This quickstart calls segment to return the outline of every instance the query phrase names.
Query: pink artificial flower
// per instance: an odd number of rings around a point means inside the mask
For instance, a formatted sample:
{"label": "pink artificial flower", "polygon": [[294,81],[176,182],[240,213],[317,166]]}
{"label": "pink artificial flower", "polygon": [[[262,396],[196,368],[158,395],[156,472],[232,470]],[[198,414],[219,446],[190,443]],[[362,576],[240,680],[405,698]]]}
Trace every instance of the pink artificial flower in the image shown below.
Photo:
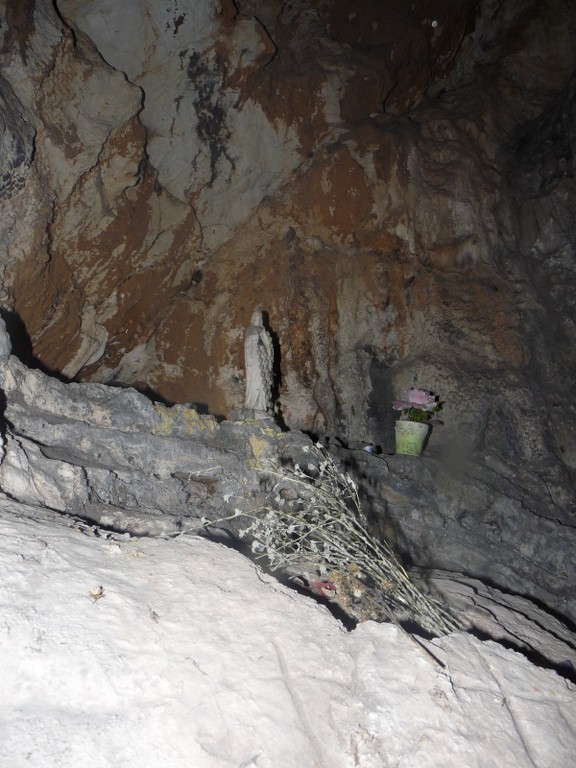
{"label": "pink artificial flower", "polygon": [[413,407],[423,407],[427,410],[426,406],[432,406],[436,404],[436,397],[432,393],[419,389],[411,388],[408,394],[408,398]]}
{"label": "pink artificial flower", "polygon": [[406,400],[397,400],[392,402],[393,409],[403,411],[411,409],[417,409],[423,411],[434,411],[439,405],[437,396],[428,391],[412,388],[406,394]]}

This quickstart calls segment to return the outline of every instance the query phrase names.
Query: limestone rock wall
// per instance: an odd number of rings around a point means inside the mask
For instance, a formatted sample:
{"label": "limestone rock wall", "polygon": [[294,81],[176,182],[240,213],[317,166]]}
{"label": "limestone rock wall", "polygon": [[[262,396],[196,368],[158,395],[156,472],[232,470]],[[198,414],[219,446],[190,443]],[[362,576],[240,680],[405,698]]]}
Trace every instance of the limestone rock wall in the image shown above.
{"label": "limestone rock wall", "polygon": [[122,3],[105,0],[3,0],[1,7],[2,213],[0,217],[2,300],[18,353],[72,379],[134,384],[172,402],[203,404],[212,414],[228,415],[243,399],[242,333],[256,305],[266,310],[279,346],[279,404],[287,426],[391,447],[393,419],[389,401],[413,384],[435,390],[445,402],[443,424],[432,435],[437,447],[481,461],[490,452],[512,473],[518,466],[532,472],[557,502],[571,509],[572,472],[576,467],[576,415],[572,404],[574,359],[574,76],[576,53],[573,3],[560,0],[381,2],[246,0],[128,0]]}
{"label": "limestone rock wall", "polygon": [[[129,388],[116,388],[96,383],[65,383],[23,365],[10,351],[10,343],[0,319],[0,386],[4,399],[0,453],[0,517],[7,515],[64,521],[84,528],[88,525],[99,535],[173,536],[208,532],[203,521],[218,521],[208,531],[249,552],[250,539],[240,533],[254,514],[288,490],[303,502],[310,497],[297,485],[286,484],[285,468],[300,465],[313,477],[326,454],[315,450],[309,438],[298,430],[282,431],[271,419],[253,420],[245,413],[221,422],[182,404],[166,407]],[[382,457],[358,450],[333,449],[332,457],[359,481],[362,508],[371,521],[370,530],[391,544],[407,568],[415,562],[426,570],[410,573],[425,589],[448,591],[447,604],[456,607],[455,619],[498,638],[512,619],[514,645],[526,646],[555,664],[574,663],[575,640],[569,629],[530,602],[535,600],[572,621],[576,619],[574,556],[576,531],[561,504],[543,503],[539,482],[528,471],[506,476],[506,468],[492,460],[480,465],[448,465],[429,451],[423,459],[399,455]],[[337,578],[335,603],[354,620],[385,620],[391,608],[379,590],[343,571]],[[276,573],[284,580],[324,573],[327,563],[305,549],[301,559]],[[429,569],[449,569],[453,575],[440,575],[441,585]],[[398,620],[406,619],[404,606],[396,604]],[[322,496],[330,489],[322,483],[317,490]],[[333,510],[343,499],[332,499]],[[505,618],[510,608],[517,616]]]}
{"label": "limestone rock wall", "polygon": [[284,432],[271,420],[227,420],[220,425],[213,416],[199,414],[195,409],[180,405],[166,407],[129,388],[115,388],[96,383],[64,383],[37,370],[27,369],[11,352],[4,325],[0,320],[0,385],[5,399],[0,464],[0,498],[84,519],[108,529],[126,531],[138,535],[160,535],[204,531],[202,520],[214,521],[259,508],[270,493],[268,472],[286,464],[303,463],[310,451],[311,440],[301,433]]}

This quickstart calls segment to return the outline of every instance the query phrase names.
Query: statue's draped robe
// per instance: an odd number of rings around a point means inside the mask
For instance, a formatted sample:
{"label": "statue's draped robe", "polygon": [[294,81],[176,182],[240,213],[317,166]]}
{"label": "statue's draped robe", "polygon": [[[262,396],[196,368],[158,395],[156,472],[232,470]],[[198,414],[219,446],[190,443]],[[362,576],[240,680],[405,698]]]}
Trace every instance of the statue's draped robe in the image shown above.
{"label": "statue's draped robe", "polygon": [[253,312],[251,323],[246,330],[245,341],[246,389],[245,408],[261,412],[272,412],[273,358],[273,347],[271,335],[264,327],[262,321],[262,312]]}

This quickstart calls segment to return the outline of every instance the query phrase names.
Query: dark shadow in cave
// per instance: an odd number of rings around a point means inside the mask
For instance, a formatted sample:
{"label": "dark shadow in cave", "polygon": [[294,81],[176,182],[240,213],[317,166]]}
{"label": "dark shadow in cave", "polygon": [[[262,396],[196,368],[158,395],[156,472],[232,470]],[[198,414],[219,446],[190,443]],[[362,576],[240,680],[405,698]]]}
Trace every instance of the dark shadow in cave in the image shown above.
{"label": "dark shadow in cave", "polygon": [[137,392],[153,402],[159,403],[166,407],[172,407],[177,403],[166,399],[146,384],[141,384],[137,382],[132,383],[114,380],[111,380],[106,382],[101,382],[104,386],[108,386],[112,388],[127,389],[135,389]]}
{"label": "dark shadow in cave", "polygon": [[[0,316],[4,320],[12,348],[11,353],[21,361],[27,368],[39,371],[64,383],[84,383],[80,377],[69,378],[59,371],[46,365],[34,354],[31,339],[24,322],[16,311],[0,308]],[[168,408],[178,403],[167,399],[146,384],[138,381],[131,383],[112,380],[107,382],[101,382],[105,386],[120,388],[132,388],[153,402],[161,404]],[[203,415],[212,415],[219,423],[225,420],[225,416],[221,414],[210,414],[207,403],[190,403],[189,405]],[[4,413],[6,403],[4,398],[3,404],[0,400],[0,416]]]}
{"label": "dark shadow in cave", "polygon": [[225,415],[211,413],[206,403],[191,402],[179,403],[165,398],[145,383],[134,382],[130,383],[112,380],[108,382],[102,382],[106,386],[128,389],[133,389],[154,403],[158,403],[169,409],[176,405],[184,405],[195,410],[201,415],[211,415],[219,423],[226,420]]}
{"label": "dark shadow in cave", "polygon": [[[474,579],[480,582],[487,587],[508,596],[523,598],[535,607],[565,626],[568,630],[576,636],[576,623],[569,617],[543,600],[532,594],[509,589],[487,576],[473,572],[469,573],[454,572],[455,577],[461,576],[465,578]],[[421,569],[426,572],[432,577],[435,570],[451,573],[446,567],[430,565],[423,568],[421,564],[416,562],[407,550],[403,547],[400,540],[396,543],[395,550],[407,572]],[[422,547],[420,554],[427,563],[434,563],[433,553],[427,548]],[[425,578],[421,579],[433,595],[434,590]],[[548,628],[547,631],[553,634]]]}
{"label": "dark shadow in cave", "polygon": [[211,416],[216,419],[217,422],[220,423],[226,420],[226,417],[222,414],[217,414],[211,413],[208,404],[200,402],[191,402],[186,404],[195,409],[200,415],[207,415]]}
{"label": "dark shadow in cave", "polygon": [[285,423],[282,414],[280,403],[279,394],[282,382],[281,363],[281,348],[278,335],[270,326],[268,311],[262,311],[262,319],[264,328],[268,331],[272,340],[273,350],[273,365],[272,372],[273,376],[272,393],[272,398],[275,405],[274,416],[276,422],[282,431],[289,431],[288,427]]}
{"label": "dark shadow in cave", "polygon": [[65,383],[70,383],[71,379],[67,377],[60,372],[45,365],[39,358],[34,355],[32,343],[24,322],[20,316],[16,311],[0,308],[0,315],[5,322],[7,331],[12,345],[12,354],[16,357],[28,368],[38,370]]}
{"label": "dark shadow in cave", "polygon": [[470,634],[483,642],[488,641],[496,642],[503,647],[516,652],[522,655],[530,661],[534,666],[550,670],[555,672],[560,676],[576,684],[576,670],[569,660],[560,663],[556,663],[550,660],[534,649],[527,648],[520,643],[516,644],[511,640],[504,638],[495,639],[487,633],[482,631],[475,627],[472,627],[466,630]]}
{"label": "dark shadow in cave", "polygon": [[0,438],[4,445],[6,438],[6,429],[8,425],[7,421],[5,417],[5,413],[7,405],[7,401],[6,396],[4,390],[0,389]]}

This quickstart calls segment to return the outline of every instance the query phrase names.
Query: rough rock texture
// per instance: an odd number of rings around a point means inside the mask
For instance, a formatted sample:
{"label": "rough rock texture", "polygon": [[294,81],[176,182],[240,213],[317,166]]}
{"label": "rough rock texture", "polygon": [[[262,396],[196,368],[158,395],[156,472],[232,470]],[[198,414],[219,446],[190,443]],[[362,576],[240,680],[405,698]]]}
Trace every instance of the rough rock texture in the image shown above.
{"label": "rough rock texture", "polygon": [[268,489],[261,471],[267,466],[279,468],[282,462],[301,460],[310,447],[310,439],[300,433],[284,433],[270,420],[226,421],[219,425],[212,416],[200,415],[195,409],[179,405],[169,408],[154,402],[132,389],[115,388],[99,384],[65,384],[36,370],[29,370],[13,356],[0,366],[0,384],[6,398],[4,417],[8,426],[5,439],[6,454],[0,468],[0,488],[9,498],[72,515],[117,530],[146,535],[195,531],[202,528],[201,518],[212,520],[233,514],[234,510],[250,511],[262,504]]}
{"label": "rough rock texture", "polygon": [[[297,431],[283,432],[270,420],[240,419],[220,422],[187,406],[168,407],[151,401],[137,391],[90,383],[65,383],[26,367],[10,353],[9,341],[0,319],[0,385],[5,397],[3,454],[0,458],[0,515],[15,513],[36,519],[72,520],[83,530],[146,536],[171,536],[204,531],[203,521],[219,520],[243,512],[252,513],[266,502],[284,465],[309,465],[319,460],[308,437]],[[573,554],[576,543],[570,534],[529,515],[525,521],[515,508],[505,508],[508,526],[501,536],[488,535],[488,548],[484,542],[484,526],[497,527],[492,519],[483,521],[452,519],[457,481],[446,487],[438,481],[436,496],[420,491],[412,479],[408,481],[409,495],[403,497],[412,459],[399,457],[377,458],[365,453],[352,454],[341,450],[339,455],[360,476],[371,495],[366,498],[367,509],[386,522],[381,531],[406,557],[426,566],[466,572],[519,593],[523,592],[569,615],[575,616]],[[502,593],[479,580],[453,573],[436,574],[416,572],[415,579],[453,608],[456,623],[512,645],[572,677],[576,671],[576,638],[568,627],[528,599]],[[345,612],[345,581],[341,582],[331,600]],[[466,484],[479,494],[485,478],[467,477]],[[363,616],[370,615],[369,592],[357,606]],[[514,541],[533,541],[538,537],[539,549],[527,544],[517,553]],[[222,526],[235,539],[238,517]],[[432,458],[421,461],[428,471],[436,469]],[[321,571],[322,561],[308,564]],[[422,490],[431,484],[424,475]],[[386,497],[387,509],[377,507]],[[480,540],[482,556],[475,549]]]}
{"label": "rough rock texture", "polygon": [[[438,390],[450,405],[445,415],[450,432],[465,414],[470,444],[477,445],[498,402],[514,397],[520,407],[505,416],[512,432],[531,414],[533,442],[549,453],[552,399],[564,394],[558,376],[549,372],[548,336],[569,348],[573,234],[557,199],[572,200],[572,75],[576,58],[569,2],[443,3],[360,2],[354,10],[340,0],[315,3],[176,1],[165,4],[30,0],[6,4],[3,53],[5,197],[11,194],[2,222],[10,269],[4,277],[6,306],[19,312],[42,364],[68,375],[137,383],[177,402],[194,400],[224,415],[241,402],[242,359],[238,339],[256,303],[263,303],[282,348],[280,404],[288,424],[381,443],[386,438],[389,396],[414,381]],[[573,453],[570,431],[558,424],[557,449],[567,458]]]}
{"label": "rough rock texture", "polygon": [[0,665],[3,695],[0,700],[0,764],[14,768],[79,768],[119,768],[136,766],[182,768],[249,768],[376,768],[411,765],[420,768],[486,768],[497,765],[519,768],[569,768],[576,747],[576,686],[558,675],[497,644],[459,633],[428,643],[419,643],[395,626],[366,622],[350,633],[322,607],[276,583],[235,552],[188,535],[169,540],[86,536],[70,521],[55,521],[44,511],[0,500]]}
{"label": "rough rock texture", "polygon": [[[71,379],[132,384],[172,403],[193,403],[215,415],[229,416],[244,400],[242,334],[256,305],[266,309],[278,346],[279,406],[286,425],[392,449],[391,399],[411,384],[432,389],[444,399],[443,426],[433,430],[426,466],[407,465],[402,495],[427,498],[440,525],[447,515],[465,545],[443,545],[439,527],[428,543],[387,504],[416,561],[461,569],[449,559],[476,551],[477,567],[464,571],[520,586],[520,576],[539,590],[533,562],[555,564],[541,588],[573,616],[566,579],[568,557],[561,541],[571,541],[575,524],[576,416],[574,398],[576,277],[574,205],[576,11],[573,0],[440,0],[420,3],[332,0],[284,2],[277,0],[130,0],[122,4],[108,0],[1,0],[0,5],[0,238],[1,300],[18,356]],[[460,480],[459,462],[469,467]]]}
{"label": "rough rock texture", "polygon": [[[534,659],[558,668],[573,678],[576,674],[576,636],[571,632],[556,618],[540,608],[533,602],[518,595],[506,594],[477,580],[446,572],[437,571],[432,574],[424,574],[423,578],[429,587],[456,608],[467,623],[467,628],[482,636],[494,638],[510,647],[521,651]],[[412,577],[419,584],[416,573],[412,572]]]}
{"label": "rough rock texture", "polygon": [[505,590],[532,597],[576,622],[574,551],[576,547],[576,530],[573,519],[560,499],[555,500],[553,479],[521,470],[511,473],[504,464],[488,454],[481,463],[463,458],[446,457],[429,449],[423,457],[392,455],[373,456],[363,451],[346,451],[339,449],[338,456],[360,483],[364,491],[366,504],[381,527],[382,533],[407,560],[421,566],[465,573]]}

